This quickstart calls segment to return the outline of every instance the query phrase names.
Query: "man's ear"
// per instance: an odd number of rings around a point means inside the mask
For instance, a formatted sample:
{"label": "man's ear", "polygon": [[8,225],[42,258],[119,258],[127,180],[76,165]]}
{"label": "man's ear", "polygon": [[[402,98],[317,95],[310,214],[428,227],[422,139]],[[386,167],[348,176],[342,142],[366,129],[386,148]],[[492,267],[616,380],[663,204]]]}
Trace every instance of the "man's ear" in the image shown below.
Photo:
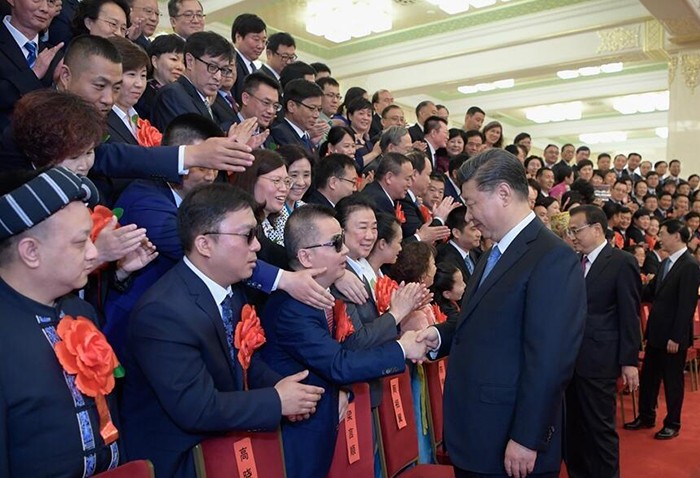
{"label": "man's ear", "polygon": [[41,264],[40,246],[37,239],[33,237],[25,237],[18,242],[15,247],[19,258],[29,269],[37,269]]}
{"label": "man's ear", "polygon": [[307,249],[300,249],[297,253],[297,259],[302,266],[306,269],[313,268],[311,258],[311,252]]}

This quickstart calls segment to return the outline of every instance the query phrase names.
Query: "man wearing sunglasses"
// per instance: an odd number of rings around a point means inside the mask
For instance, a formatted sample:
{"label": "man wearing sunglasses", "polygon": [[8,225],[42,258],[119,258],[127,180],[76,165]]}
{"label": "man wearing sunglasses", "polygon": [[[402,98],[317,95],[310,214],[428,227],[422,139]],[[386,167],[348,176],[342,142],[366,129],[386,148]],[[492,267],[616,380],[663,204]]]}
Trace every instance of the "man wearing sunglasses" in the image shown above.
{"label": "man wearing sunglasses", "polygon": [[294,144],[302,146],[310,157],[316,157],[316,146],[309,131],[314,127],[321,114],[323,92],[317,84],[303,79],[295,79],[286,84],[284,88],[283,100],[284,118],[271,128],[271,134],[277,145]]}
{"label": "man wearing sunglasses", "polygon": [[198,32],[191,35],[186,42],[184,51],[185,57],[185,73],[176,81],[160,89],[156,97],[152,112],[152,118],[155,126],[163,131],[174,118],[186,113],[196,113],[213,120],[222,127],[228,118],[224,118],[212,110],[211,98],[216,98],[224,76],[231,74],[231,66],[234,52],[230,44],[224,37],[212,32]]}
{"label": "man wearing sunglasses", "polygon": [[[425,347],[415,342],[416,332],[407,332],[400,339],[360,350],[351,350],[344,348],[341,337],[337,336],[340,313],[331,309],[325,311],[312,308],[281,292],[272,295],[266,306],[263,320],[267,341],[262,358],[276,371],[284,376],[312,369],[305,383],[322,387],[325,391],[317,405],[315,415],[303,422],[282,422],[282,432],[287,478],[316,477],[326,476],[330,468],[336,441],[338,421],[343,418],[348,395],[341,389],[342,385],[371,380],[403,371],[406,359],[419,360],[424,359]],[[292,268],[298,271],[325,267],[325,272],[316,276],[317,282],[323,287],[329,287],[345,273],[348,249],[345,245],[341,227],[331,208],[310,204],[293,211],[289,218],[285,230],[285,246]]]}

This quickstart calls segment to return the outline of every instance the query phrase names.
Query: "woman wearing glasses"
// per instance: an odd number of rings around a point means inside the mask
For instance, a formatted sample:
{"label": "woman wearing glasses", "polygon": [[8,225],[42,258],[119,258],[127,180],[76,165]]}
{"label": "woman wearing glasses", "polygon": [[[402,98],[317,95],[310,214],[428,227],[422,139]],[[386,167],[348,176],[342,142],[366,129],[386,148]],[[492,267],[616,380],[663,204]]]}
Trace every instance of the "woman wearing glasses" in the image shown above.
{"label": "woman wearing glasses", "polygon": [[86,0],[79,3],[72,25],[74,38],[80,35],[88,34],[107,38],[115,36],[124,37],[130,25],[129,20],[130,6],[123,0]]}

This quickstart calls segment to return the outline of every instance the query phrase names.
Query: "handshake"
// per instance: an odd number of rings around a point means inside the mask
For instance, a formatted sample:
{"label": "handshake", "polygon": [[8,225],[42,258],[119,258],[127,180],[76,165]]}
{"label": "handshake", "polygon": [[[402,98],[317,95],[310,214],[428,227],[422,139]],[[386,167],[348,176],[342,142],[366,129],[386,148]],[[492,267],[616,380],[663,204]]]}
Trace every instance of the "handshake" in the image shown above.
{"label": "handshake", "polygon": [[426,359],[427,352],[436,349],[439,343],[439,333],[435,327],[428,327],[420,331],[408,330],[400,337],[399,342],[405,353],[406,359],[416,363],[423,363]]}

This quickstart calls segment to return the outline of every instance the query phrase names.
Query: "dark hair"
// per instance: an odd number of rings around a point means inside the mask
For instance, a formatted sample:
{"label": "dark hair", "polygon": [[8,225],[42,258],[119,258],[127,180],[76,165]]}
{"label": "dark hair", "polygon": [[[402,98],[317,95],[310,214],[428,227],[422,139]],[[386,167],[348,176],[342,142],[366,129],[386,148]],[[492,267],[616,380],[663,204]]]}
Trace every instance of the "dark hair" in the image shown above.
{"label": "dark hair", "polygon": [[672,198],[670,199],[673,199],[673,195],[669,192],[665,191],[661,191],[657,196],[658,199],[660,199],[665,196],[668,196]]}
{"label": "dark hair", "polygon": [[663,164],[667,164],[667,162],[662,160],[660,161],[658,161],[654,163],[654,169],[655,169],[659,166]]}
{"label": "dark hair", "polygon": [[[277,152],[265,149],[254,149],[251,154],[254,156],[253,164],[241,173],[237,173],[229,178],[232,185],[239,187],[250,194],[254,197],[254,190],[259,177],[281,167],[286,167],[284,160]],[[278,214],[271,214],[267,218],[274,228]],[[266,204],[260,204],[263,208]]]}
{"label": "dark hair", "polygon": [[447,126],[449,122],[443,118],[436,116],[429,116],[424,123],[424,134],[427,135],[432,131],[436,131],[440,129],[440,125],[441,123]]}
{"label": "dark hair", "polygon": [[539,168],[537,172],[536,173],[536,178],[540,178],[545,172],[549,171],[553,173],[553,170],[550,168],[545,166],[540,168]]}
{"label": "dark hair", "polygon": [[420,174],[424,171],[426,167],[429,162],[429,160],[424,152],[416,150],[411,150],[405,155],[409,160],[414,170],[417,170]]}
{"label": "dark hair", "polygon": [[607,219],[610,220],[614,216],[621,213],[622,206],[618,204],[611,201],[606,201],[603,206],[602,209],[605,214]]}
{"label": "dark hair", "polygon": [[[224,57],[230,63],[234,57],[234,50],[230,42],[222,36],[216,33],[209,31],[202,31],[191,34],[186,41],[184,51],[185,55],[189,54],[196,58],[200,58],[206,55],[213,57]],[[185,64],[187,64],[187,60],[185,57]]]}
{"label": "dark hair", "polygon": [[581,213],[585,214],[585,219],[587,224],[599,224],[603,233],[605,233],[608,227],[608,218],[613,216],[608,216],[600,207],[593,205],[583,205],[570,209],[570,216],[572,216]]}
{"label": "dark hair", "polygon": [[121,64],[122,58],[118,50],[108,39],[91,35],[84,35],[73,38],[69,44],[64,59],[64,64],[73,70],[78,62],[89,61],[90,57],[95,56],[103,58],[112,63]]}
{"label": "dark hair", "polygon": [[671,160],[668,164],[669,166],[669,168],[672,164],[676,163],[680,164],[681,163],[680,160],[676,159]]}
{"label": "dark hair", "polygon": [[579,192],[570,190],[562,194],[560,203],[562,207],[562,211],[565,212],[570,210],[573,204],[585,204],[582,196]]}
{"label": "dark hair", "polygon": [[124,13],[126,17],[126,26],[130,27],[130,6],[125,0],[84,0],[77,3],[77,7],[71,23],[73,37],[89,34],[89,31],[85,24],[86,19],[96,20],[98,18],[100,11],[105,4],[113,3],[119,7]]}
{"label": "dark hair", "polygon": [[610,154],[608,153],[600,153],[597,158],[597,160],[604,158],[612,159]]}
{"label": "dark hair", "polygon": [[295,62],[285,65],[280,74],[280,83],[283,88],[285,88],[287,84],[294,80],[304,80],[307,75],[315,76],[316,72],[311,66],[306,63],[299,61],[295,61]]}
{"label": "dark hair", "polygon": [[436,181],[440,182],[444,184],[446,180],[445,177],[442,173],[434,172],[430,174],[430,180],[432,181]]}
{"label": "dark hair", "polygon": [[348,103],[347,108],[347,114],[348,116],[365,109],[372,111],[372,104],[367,100],[363,96],[355,99]]}
{"label": "dark hair", "polygon": [[112,37],[108,39],[118,50],[122,59],[122,71],[125,72],[138,70],[145,67],[147,70],[150,65],[150,60],[144,49],[127,38],[117,37]]}
{"label": "dark hair", "polygon": [[344,178],[346,173],[346,169],[350,167],[355,168],[356,163],[353,158],[343,154],[334,153],[322,158],[316,165],[313,172],[314,180],[314,185],[316,189],[321,189],[326,187],[331,177]]}
{"label": "dark hair", "polygon": [[573,171],[572,167],[566,164],[561,163],[559,167],[553,170],[555,178],[555,183],[558,184],[562,182],[571,175]]}
{"label": "dark hair", "polygon": [[519,146],[515,144],[509,144],[503,149],[506,151],[516,156],[519,154],[520,150],[519,151]]}
{"label": "dark hair", "polygon": [[354,192],[352,195],[343,198],[335,205],[336,214],[336,218],[339,222],[342,228],[345,229],[349,217],[353,212],[364,209],[368,209],[374,212],[376,209],[376,205],[374,201],[363,195]]}
{"label": "dark hair", "polygon": [[378,103],[379,101],[379,97],[380,93],[384,92],[388,92],[390,90],[385,89],[381,89],[374,92],[371,98],[371,104],[373,105]]}
{"label": "dark hair", "polygon": [[[590,153],[591,150],[590,149],[588,146],[582,145],[576,149],[576,154],[580,153],[578,152],[586,151]],[[579,164],[580,166],[580,163]]]}
{"label": "dark hair", "polygon": [[319,97],[323,97],[323,92],[317,84],[303,79],[293,79],[284,86],[283,103],[285,111],[288,111],[288,103],[291,101],[296,103],[300,103],[309,98]]}
{"label": "dark hair", "polygon": [[[172,18],[177,17],[180,5],[182,4],[184,0],[169,0],[167,5],[169,16]],[[197,2],[202,8],[202,3],[198,0]]]}
{"label": "dark hair", "polygon": [[332,145],[334,146],[341,142],[346,135],[348,135],[352,138],[354,143],[354,133],[349,127],[345,126],[334,126],[329,129],[327,135],[327,139],[321,145],[319,149],[319,157],[324,158],[328,154],[329,146]]}
{"label": "dark hair", "polygon": [[177,229],[182,247],[185,252],[191,252],[196,237],[207,232],[218,232],[220,222],[230,213],[249,208],[254,211],[257,206],[251,195],[243,190],[224,183],[214,183],[196,188],[186,195],[178,209],[177,220]]}
{"label": "dark hair", "polygon": [[266,30],[266,24],[260,17],[254,14],[245,13],[236,17],[232,25],[231,38],[235,43],[236,35],[240,35],[243,39],[247,35],[253,33],[260,33]]}
{"label": "dark hair", "polygon": [[485,112],[480,107],[476,106],[471,106],[467,111],[467,113],[465,114],[472,116],[475,114],[480,113],[484,115],[485,115]]}
{"label": "dark hair", "polygon": [[184,53],[185,41],[179,35],[173,34],[165,34],[154,37],[149,47],[148,52],[149,57],[152,56],[160,56],[167,53]]}
{"label": "dark hair", "polygon": [[585,159],[578,162],[577,165],[579,171],[584,167],[589,166],[593,167],[593,163],[591,160]]}
{"label": "dark hair", "polygon": [[570,143],[567,143],[565,144],[561,146],[561,148],[562,152],[564,148],[569,147],[574,148],[575,150],[575,146],[574,145]]}
{"label": "dark hair", "polygon": [[224,134],[220,127],[210,119],[197,113],[187,113],[174,118],[167,126],[163,134],[162,143],[163,146],[171,146],[190,145],[197,141],[203,141],[211,137],[222,137]]}
{"label": "dark hair", "polygon": [[467,210],[466,206],[459,206],[451,211],[446,219],[445,224],[450,230],[455,229],[462,231],[467,224],[466,218],[466,214]]}
{"label": "dark hair", "polygon": [[449,115],[449,110],[445,105],[441,104],[436,104],[436,109],[438,110],[443,109],[447,111]]}
{"label": "dark hair", "polygon": [[513,139],[514,144],[516,144],[525,139],[531,139],[531,135],[525,132],[521,132],[515,136],[514,141]]}
{"label": "dark hair", "polygon": [[436,265],[436,272],[431,290],[433,293],[434,298],[436,302],[444,301],[442,294],[443,292],[447,292],[452,290],[455,284],[454,276],[458,271],[461,275],[461,270],[455,265],[449,262],[442,261]]}
{"label": "dark hair", "polygon": [[402,110],[403,109],[399,106],[395,104],[392,104],[387,106],[382,110],[381,115],[382,119],[386,119],[386,118],[391,110],[396,109]]}
{"label": "dark hair", "polygon": [[276,53],[280,45],[291,47],[297,47],[294,38],[289,33],[285,32],[278,32],[269,36],[267,40],[266,48],[272,52]]}
{"label": "dark hair", "polygon": [[427,243],[418,241],[414,241],[404,245],[402,250],[399,255],[395,264],[393,264],[388,275],[399,283],[420,282],[422,277],[428,272],[430,257],[434,257],[435,253],[433,247]]}
{"label": "dark hair", "polygon": [[350,87],[346,92],[344,97],[344,101],[339,105],[337,113],[344,116],[347,105],[355,99],[364,96],[367,92],[366,90],[360,87]]}
{"label": "dark hair", "polygon": [[640,207],[633,215],[633,220],[638,219],[644,216],[651,216],[651,212],[645,208],[644,207]]}
{"label": "dark hair", "polygon": [[396,175],[400,173],[403,164],[410,162],[409,158],[402,154],[393,152],[383,154],[375,173],[375,180],[381,180],[390,172]]}
{"label": "dark hair", "polygon": [[688,220],[694,218],[699,218],[700,220],[700,213],[698,213],[694,211],[689,211],[685,216],[685,222],[687,223]]}
{"label": "dark hair", "polygon": [[459,177],[463,183],[473,179],[479,191],[493,191],[498,184],[505,182],[521,200],[528,201],[528,188],[525,170],[519,160],[513,155],[501,149],[493,148],[477,155],[464,163],[459,170]]}
{"label": "dark hair", "polygon": [[632,152],[627,155],[628,160],[630,156],[636,156],[640,158],[640,160],[642,159],[642,155],[638,153],[634,152]]}
{"label": "dark hair", "polygon": [[[532,161],[535,160],[539,161],[541,166],[543,164],[543,160],[541,157],[533,155],[529,156],[528,156],[524,162],[524,166],[526,170],[527,168]],[[539,167],[538,170],[540,169]]]}
{"label": "dark hair", "polygon": [[667,232],[670,234],[674,234],[678,233],[682,242],[687,243],[690,239],[690,231],[683,222],[677,219],[665,219],[660,225],[660,227],[666,227]]}
{"label": "dark hair", "polygon": [[469,130],[465,132],[465,139],[466,137],[465,143],[467,142],[469,138],[477,136],[479,136],[481,139],[483,143],[485,139],[483,133],[477,130]]}
{"label": "dark hair", "polygon": [[550,206],[555,203],[559,203],[559,202],[556,198],[549,196],[545,197],[539,197],[536,201],[535,206],[542,206],[546,208]]}
{"label": "dark hair", "polygon": [[[105,118],[92,104],[75,94],[48,89],[39,89],[26,94],[16,103],[11,120],[12,134],[19,149],[38,168],[51,165],[79,155],[89,148],[100,144],[105,131]],[[46,114],[50,114],[50,120],[47,120]]]}
{"label": "dark hair", "polygon": [[462,129],[456,128],[450,128],[448,131],[448,140],[450,140],[458,136],[462,139],[465,144],[466,144],[467,140],[466,139],[466,134]]}
{"label": "dark hair", "polygon": [[[459,170],[461,167],[469,158],[468,154],[462,153],[451,158],[448,169],[448,172],[451,178],[452,174],[455,170]],[[461,181],[458,185],[459,186],[461,185]]]}
{"label": "dark hair", "polygon": [[288,144],[280,146],[277,150],[277,153],[283,158],[287,166],[287,168],[296,162],[303,159],[307,159],[311,165],[313,171],[314,162],[314,158],[309,157],[309,156],[304,148],[296,144]]}
{"label": "dark hair", "polygon": [[483,134],[485,139],[486,133],[492,129],[500,128],[501,132],[500,136],[496,143],[492,144],[494,148],[502,148],[504,140],[503,128],[500,122],[496,121],[490,121],[483,129]]}
{"label": "dark hair", "polygon": [[586,204],[590,204],[594,202],[595,198],[595,189],[592,184],[582,179],[576,179],[570,186],[570,191],[579,193],[581,197],[582,202]]}
{"label": "dark hair", "polygon": [[296,208],[288,218],[284,229],[285,247],[290,265],[294,268],[299,268],[300,265],[297,258],[298,251],[318,240],[318,228],[316,223],[319,219],[334,218],[336,213],[332,208],[315,204],[306,204],[305,206]]}
{"label": "dark hair", "polygon": [[323,90],[324,90],[326,85],[334,86],[338,87],[340,86],[337,80],[329,76],[330,77],[323,77],[316,80],[316,84]]}
{"label": "dark hair", "polygon": [[312,66],[316,72],[320,73],[321,72],[326,72],[330,75],[332,73],[330,68],[329,66],[323,63],[319,62],[315,62],[310,64],[310,66]]}
{"label": "dark hair", "polygon": [[[402,234],[399,222],[395,215],[387,214],[388,213],[376,212],[377,224],[377,237],[372,253],[381,239],[385,240],[385,242],[389,243],[393,241]],[[399,226],[397,231],[396,226]]]}
{"label": "dark hair", "polygon": [[274,89],[280,93],[280,85],[275,79],[270,76],[258,71],[247,75],[243,83],[243,90],[249,94],[251,94],[259,88],[260,84],[266,85]]}

